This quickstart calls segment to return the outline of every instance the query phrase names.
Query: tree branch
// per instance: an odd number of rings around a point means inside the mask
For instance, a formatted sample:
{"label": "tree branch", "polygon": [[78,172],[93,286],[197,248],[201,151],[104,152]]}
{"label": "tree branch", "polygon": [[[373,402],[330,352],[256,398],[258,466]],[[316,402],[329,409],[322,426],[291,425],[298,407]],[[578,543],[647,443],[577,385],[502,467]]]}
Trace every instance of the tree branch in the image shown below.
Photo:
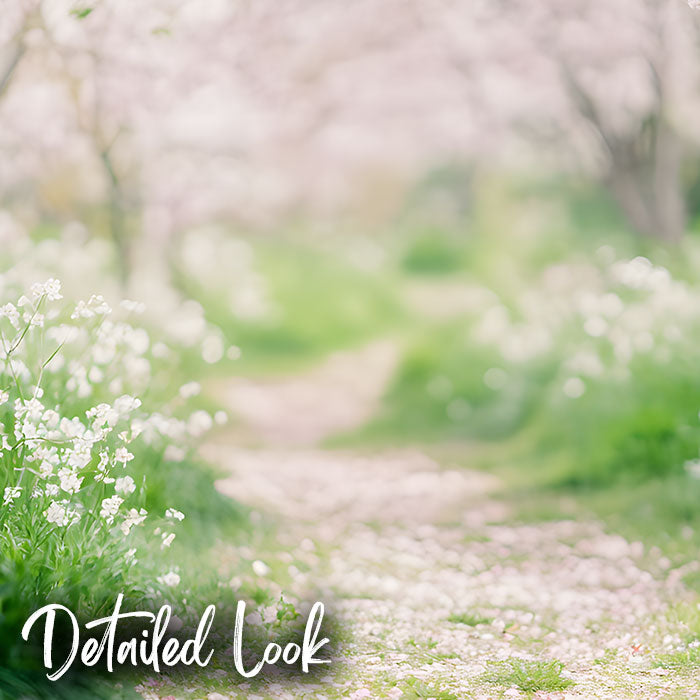
{"label": "tree branch", "polygon": [[0,77],[0,97],[4,94],[8,88],[14,73],[17,67],[26,51],[26,47],[23,41],[21,39],[17,42],[17,46],[5,70]]}

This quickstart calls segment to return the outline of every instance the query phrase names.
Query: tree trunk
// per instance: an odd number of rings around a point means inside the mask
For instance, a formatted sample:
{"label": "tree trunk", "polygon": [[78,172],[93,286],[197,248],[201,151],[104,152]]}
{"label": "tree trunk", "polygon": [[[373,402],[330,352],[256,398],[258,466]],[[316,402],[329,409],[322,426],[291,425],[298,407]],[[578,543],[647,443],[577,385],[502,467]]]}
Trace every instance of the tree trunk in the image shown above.
{"label": "tree trunk", "polygon": [[686,224],[686,211],[681,177],[682,159],[682,145],[678,135],[667,125],[661,122],[657,125],[653,145],[648,149],[640,149],[639,143],[629,142],[617,145],[612,149],[609,178],[610,188],[624,214],[633,228],[643,235],[670,243],[678,243],[682,238]]}
{"label": "tree trunk", "polygon": [[0,77],[0,97],[7,91],[12,78],[20,62],[26,51],[26,47],[23,41],[21,40],[17,42],[16,47],[8,63]]}
{"label": "tree trunk", "polygon": [[113,166],[108,150],[103,150],[100,155],[109,183],[109,231],[115,248],[120,281],[123,289],[127,290],[131,269],[130,248],[126,223],[126,216],[123,193],[120,181]]}

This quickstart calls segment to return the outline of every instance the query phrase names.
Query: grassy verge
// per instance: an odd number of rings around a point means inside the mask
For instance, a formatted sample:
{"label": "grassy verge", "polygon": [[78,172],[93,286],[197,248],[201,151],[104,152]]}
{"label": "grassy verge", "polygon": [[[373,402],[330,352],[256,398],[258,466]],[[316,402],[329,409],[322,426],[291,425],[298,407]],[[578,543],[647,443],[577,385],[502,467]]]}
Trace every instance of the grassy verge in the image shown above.
{"label": "grassy verge", "polygon": [[[182,276],[181,281],[188,294],[202,303],[209,320],[222,329],[227,342],[240,348],[241,356],[236,365],[236,372],[247,374],[262,374],[294,371],[315,361],[334,350],[358,345],[376,336],[392,332],[406,322],[406,314],[392,287],[392,280],[386,269],[363,269],[345,259],[339,252],[327,251],[282,240],[248,242],[251,259],[249,272],[264,291],[264,303],[252,314],[237,306],[226,292],[226,279],[219,282]],[[221,266],[232,265],[234,260],[220,260]]]}

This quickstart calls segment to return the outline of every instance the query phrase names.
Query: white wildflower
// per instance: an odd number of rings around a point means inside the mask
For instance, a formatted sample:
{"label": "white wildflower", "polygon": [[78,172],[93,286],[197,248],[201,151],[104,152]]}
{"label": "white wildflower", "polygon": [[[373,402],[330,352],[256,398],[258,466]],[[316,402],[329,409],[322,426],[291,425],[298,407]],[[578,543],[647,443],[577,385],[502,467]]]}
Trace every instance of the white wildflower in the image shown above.
{"label": "white wildflower", "polygon": [[563,386],[563,391],[566,396],[570,398],[580,398],[584,393],[586,388],[584,383],[579,377],[571,377],[566,380]]}
{"label": "white wildflower", "polygon": [[144,313],[146,309],[145,303],[125,299],[120,302],[120,307],[129,312],[140,314]]}
{"label": "white wildflower", "polygon": [[171,519],[180,521],[184,520],[185,516],[183,513],[178,510],[172,508],[168,508],[165,513],[165,517]]}
{"label": "white wildflower", "polygon": [[122,395],[115,400],[113,406],[116,412],[123,415],[131,412],[139,408],[141,405],[141,400],[129,395]]}
{"label": "white wildflower", "polygon": [[161,549],[167,548],[171,545],[175,538],[175,533],[162,533],[162,540]]}
{"label": "white wildflower", "polygon": [[119,496],[116,495],[109,498],[102,499],[100,514],[110,525],[114,520],[114,518],[119,509],[120,505],[123,503],[123,499]]}
{"label": "white wildflower", "polygon": [[245,617],[245,622],[252,626],[262,626],[262,617],[258,611],[254,611]]}
{"label": "white wildflower", "polygon": [[74,448],[68,452],[67,459],[67,464],[74,469],[81,469],[86,467],[92,459],[91,445],[87,440],[75,439]]}
{"label": "white wildflower", "polygon": [[60,417],[56,411],[51,409],[47,409],[42,416],[42,420],[46,425],[49,429],[55,429],[59,425]]}
{"label": "white wildflower", "polygon": [[60,488],[68,493],[74,494],[79,491],[83,480],[82,478],[77,476],[75,472],[68,468],[64,467],[59,470],[58,475],[60,482]]}
{"label": "white wildflower", "polygon": [[9,394],[8,392],[4,390],[0,390],[0,404],[2,404],[6,403],[9,399]]}
{"label": "white wildflower", "polygon": [[119,526],[124,535],[128,535],[132,527],[141,524],[146,519],[147,511],[141,507],[140,511],[133,508],[127,512],[123,521]]}
{"label": "white wildflower", "polygon": [[108,451],[104,450],[99,454],[100,460],[96,467],[97,473],[95,476],[95,481],[107,483],[114,483],[115,479],[108,477],[109,456]]}
{"label": "white wildflower", "polygon": [[175,571],[171,571],[162,576],[158,577],[158,582],[166,586],[172,587],[177,586],[180,582],[180,577]]}
{"label": "white wildflower", "polygon": [[181,386],[179,390],[179,395],[185,399],[193,397],[199,394],[201,390],[201,386],[199,382],[191,381]]}
{"label": "white wildflower", "polygon": [[224,354],[224,344],[222,339],[217,335],[210,335],[203,339],[201,352],[202,358],[207,364],[214,364],[220,361]]}
{"label": "white wildflower", "polygon": [[270,567],[261,560],[255,560],[252,564],[253,572],[258,576],[263,577],[270,573]]}
{"label": "white wildflower", "polygon": [[689,460],[684,463],[684,468],[691,477],[696,479],[700,479],[700,459],[692,459],[694,460]]}
{"label": "white wildflower", "polygon": [[53,500],[44,514],[48,522],[63,526],[67,525],[68,521],[66,514],[66,508]]}
{"label": "white wildflower", "polygon": [[263,608],[262,614],[262,620],[267,624],[274,623],[277,619],[277,614],[278,612],[276,607],[272,605]]}
{"label": "white wildflower", "polygon": [[15,414],[19,417],[25,417],[34,422],[40,421],[45,409],[41,403],[36,397],[28,400],[23,400],[19,398],[15,400]]}
{"label": "white wildflower", "polygon": [[85,432],[85,427],[77,417],[70,420],[64,417],[59,421],[59,429],[65,436],[65,437],[70,439],[82,436]]}
{"label": "white wildflower", "polygon": [[86,412],[86,416],[91,419],[93,429],[106,427],[110,429],[116,425],[119,419],[119,414],[117,410],[106,403],[102,403],[90,409]]}
{"label": "white wildflower", "polygon": [[67,507],[66,512],[66,525],[72,525],[80,521],[81,515],[77,510],[71,509]]}
{"label": "white wildflower", "polygon": [[88,302],[88,306],[94,309],[95,313],[102,315],[106,315],[111,313],[111,308],[106,302],[104,298],[100,295],[92,295]]}
{"label": "white wildflower", "polygon": [[115,491],[122,494],[126,495],[130,494],[134,492],[136,488],[134,480],[131,476],[124,476],[126,477],[117,478],[115,484]]}
{"label": "white wildflower", "polygon": [[15,306],[11,303],[8,303],[0,307],[0,316],[3,316],[7,318],[15,329],[19,329],[19,322],[20,316],[19,312]]}
{"label": "white wildflower", "polygon": [[152,350],[153,357],[160,359],[167,357],[169,353],[169,348],[163,342],[158,342],[153,345]]}
{"label": "white wildflower", "polygon": [[97,315],[106,315],[111,313],[111,309],[104,299],[101,295],[92,295],[87,303],[83,301],[79,301],[75,309],[71,315],[71,319],[86,318],[91,318]]}
{"label": "white wildflower", "polygon": [[31,291],[34,297],[38,298],[45,295],[49,301],[55,301],[63,298],[60,293],[61,287],[61,281],[51,278],[44,283],[36,283],[31,286]]}
{"label": "white wildflower", "polygon": [[194,437],[199,437],[212,428],[213,424],[213,421],[210,415],[204,410],[198,410],[191,415],[187,423],[187,432]]}
{"label": "white wildflower", "polygon": [[54,469],[54,464],[47,460],[43,460],[39,467],[39,476],[44,479],[48,478],[53,475]]}
{"label": "white wildflower", "polygon": [[120,462],[125,466],[127,462],[128,462],[134,459],[134,455],[129,452],[126,447],[118,447],[115,452],[115,461]]}
{"label": "white wildflower", "polygon": [[4,494],[3,505],[7,505],[10,504],[21,495],[22,487],[16,486],[12,486],[4,488]]}

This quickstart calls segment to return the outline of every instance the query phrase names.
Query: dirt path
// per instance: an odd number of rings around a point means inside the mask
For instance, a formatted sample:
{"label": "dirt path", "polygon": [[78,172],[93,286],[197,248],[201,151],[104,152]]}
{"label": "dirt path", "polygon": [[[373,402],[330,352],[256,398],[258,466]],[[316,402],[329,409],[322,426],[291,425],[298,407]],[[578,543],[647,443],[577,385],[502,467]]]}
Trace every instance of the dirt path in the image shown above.
{"label": "dirt path", "polygon": [[238,437],[223,436],[208,448],[208,457],[226,465],[232,475],[218,484],[222,493],[277,516],[281,524],[275,545],[262,555],[273,570],[286,569],[292,595],[312,590],[331,606],[344,631],[333,670],[316,685],[274,685],[246,696],[253,698],[472,698],[523,697],[527,680],[512,674],[530,668],[519,662],[497,683],[487,681],[485,675],[504,671],[490,663],[511,659],[563,662],[562,676],[576,683],[563,691],[555,691],[557,672],[543,665],[529,671],[546,676],[537,698],[700,698],[693,677],[656,667],[655,659],[678,648],[682,641],[666,618],[669,601],[681,594],[678,572],[667,571],[668,563],[619,537],[606,534],[597,523],[553,522],[530,525],[512,523],[508,505],[495,497],[498,481],[482,473],[444,467],[418,451],[400,450],[366,454],[319,449],[317,442],[327,435],[361,424],[374,410],[395,365],[398,353],[392,344],[378,343],[354,353],[341,353],[304,376],[276,382],[233,382],[224,390],[230,409],[246,422],[253,447],[242,449]]}

